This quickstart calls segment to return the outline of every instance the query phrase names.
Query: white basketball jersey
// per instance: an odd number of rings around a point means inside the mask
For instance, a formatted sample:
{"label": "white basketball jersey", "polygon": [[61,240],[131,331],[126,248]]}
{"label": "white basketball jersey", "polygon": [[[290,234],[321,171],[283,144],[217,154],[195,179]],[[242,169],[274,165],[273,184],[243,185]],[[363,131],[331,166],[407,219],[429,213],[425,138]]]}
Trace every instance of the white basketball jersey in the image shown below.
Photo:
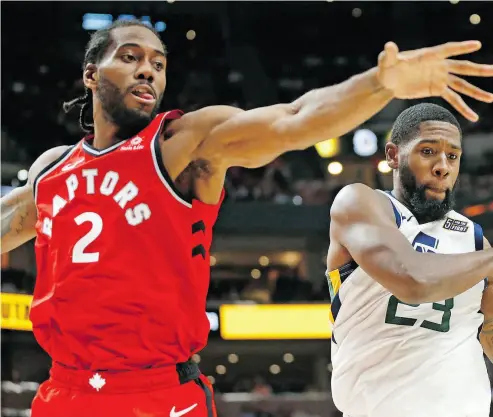
{"label": "white basketball jersey", "polygon": [[[478,330],[483,322],[483,315],[479,312],[486,280],[456,297],[436,303],[409,305],[401,302],[366,273],[354,261],[328,274],[332,303],[333,334],[332,343],[332,393],[336,406],[346,414],[353,416],[382,417],[488,417],[491,398],[490,386],[482,349],[478,339]],[[483,248],[483,236],[481,227],[455,211],[449,212],[444,219],[420,225],[409,209],[385,192],[391,202],[399,229],[417,251],[450,254],[472,252]]]}

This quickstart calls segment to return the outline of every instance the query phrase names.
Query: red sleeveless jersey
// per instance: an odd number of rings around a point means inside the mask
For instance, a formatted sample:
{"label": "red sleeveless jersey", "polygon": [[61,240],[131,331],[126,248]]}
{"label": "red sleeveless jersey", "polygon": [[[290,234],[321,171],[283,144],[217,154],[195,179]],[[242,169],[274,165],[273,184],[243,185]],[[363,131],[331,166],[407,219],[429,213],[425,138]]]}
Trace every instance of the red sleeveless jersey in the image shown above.
{"label": "red sleeveless jersey", "polygon": [[180,110],[159,115],[137,136],[102,150],[95,149],[84,139],[43,170],[35,180],[34,187],[38,212],[36,254],[38,272],[30,316],[36,338],[54,361],[74,368],[96,370],[100,369],[121,370],[172,364],[186,361],[192,354],[205,346],[210,327],[206,314],[206,299],[209,283],[209,251],[212,239],[212,231],[224,193],[218,205],[208,205],[196,200],[190,201],[175,188],[163,165],[158,139],[166,121],[180,117]]}

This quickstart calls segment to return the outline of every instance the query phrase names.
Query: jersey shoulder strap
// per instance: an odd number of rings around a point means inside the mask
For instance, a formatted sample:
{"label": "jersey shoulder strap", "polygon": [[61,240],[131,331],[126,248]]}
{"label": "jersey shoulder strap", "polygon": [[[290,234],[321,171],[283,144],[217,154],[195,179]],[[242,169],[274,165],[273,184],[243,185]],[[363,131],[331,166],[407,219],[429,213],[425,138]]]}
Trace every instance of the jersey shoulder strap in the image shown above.
{"label": "jersey shoulder strap", "polygon": [[[192,199],[188,196],[184,195],[175,185],[166,168],[163,162],[162,152],[159,139],[162,133],[166,128],[168,123],[179,118],[184,114],[181,110],[172,110],[158,115],[149,126],[148,137],[150,140],[150,148],[154,167],[160,180],[171,195],[178,201],[188,208],[192,208]],[[167,140],[166,133],[164,139]]]}
{"label": "jersey shoulder strap", "polygon": [[35,201],[36,201],[38,187],[40,182],[41,181],[48,176],[67,161],[71,156],[75,152],[80,148],[80,142],[75,145],[70,146],[64,151],[56,158],[48,164],[42,169],[40,171],[36,176],[33,181],[33,190]]}

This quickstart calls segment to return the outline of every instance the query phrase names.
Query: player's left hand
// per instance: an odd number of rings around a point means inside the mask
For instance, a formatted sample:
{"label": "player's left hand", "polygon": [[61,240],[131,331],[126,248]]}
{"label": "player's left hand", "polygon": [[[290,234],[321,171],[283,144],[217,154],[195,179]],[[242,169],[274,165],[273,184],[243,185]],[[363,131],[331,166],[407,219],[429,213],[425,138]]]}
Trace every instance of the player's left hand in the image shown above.
{"label": "player's left hand", "polygon": [[477,121],[478,116],[464,101],[458,93],[464,94],[477,100],[489,103],[493,102],[493,95],[475,86],[456,75],[467,76],[493,77],[493,65],[485,65],[463,60],[448,59],[454,56],[466,54],[479,50],[482,44],[478,41],[467,41],[463,42],[451,42],[436,46],[408,51],[400,52],[396,44],[389,41],[379,56],[378,63],[378,79],[383,86],[394,93],[394,97],[402,99],[413,99],[429,97],[442,97],[468,120]]}

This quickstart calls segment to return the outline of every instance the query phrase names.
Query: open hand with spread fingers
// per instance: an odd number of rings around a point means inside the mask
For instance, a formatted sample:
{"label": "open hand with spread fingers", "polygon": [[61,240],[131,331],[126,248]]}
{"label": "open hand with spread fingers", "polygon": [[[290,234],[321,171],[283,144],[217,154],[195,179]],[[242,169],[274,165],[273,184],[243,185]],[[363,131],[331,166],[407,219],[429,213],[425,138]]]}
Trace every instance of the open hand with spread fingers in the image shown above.
{"label": "open hand with spread fingers", "polygon": [[463,60],[450,59],[450,57],[466,54],[479,50],[481,46],[480,41],[466,41],[462,42],[451,42],[436,46],[408,51],[400,52],[396,44],[389,41],[379,56],[378,63],[378,79],[385,88],[392,91],[395,98],[404,99],[413,99],[429,97],[441,97],[445,100],[466,118],[471,121],[478,121],[478,116],[464,101],[458,93],[471,97],[477,100],[489,103],[493,102],[493,94],[480,89],[457,75],[466,76],[493,77],[493,65],[485,65]]}

